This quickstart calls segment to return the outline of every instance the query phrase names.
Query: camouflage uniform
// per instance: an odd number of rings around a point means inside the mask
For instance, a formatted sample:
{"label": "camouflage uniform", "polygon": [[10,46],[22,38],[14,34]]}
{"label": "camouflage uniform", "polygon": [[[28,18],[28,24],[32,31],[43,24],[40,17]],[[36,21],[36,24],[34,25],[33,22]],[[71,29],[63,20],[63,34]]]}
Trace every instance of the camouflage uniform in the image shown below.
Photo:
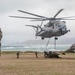
{"label": "camouflage uniform", "polygon": [[37,54],[39,53],[35,52],[36,58],[38,58],[38,55]]}
{"label": "camouflage uniform", "polygon": [[19,58],[20,52],[18,51],[16,55],[17,55],[17,58]]}

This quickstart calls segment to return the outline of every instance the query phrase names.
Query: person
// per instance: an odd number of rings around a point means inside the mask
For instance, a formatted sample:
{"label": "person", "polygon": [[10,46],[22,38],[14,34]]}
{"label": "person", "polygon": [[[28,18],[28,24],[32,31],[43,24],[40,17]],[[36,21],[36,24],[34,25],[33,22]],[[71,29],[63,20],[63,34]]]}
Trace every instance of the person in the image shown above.
{"label": "person", "polygon": [[0,30],[0,57],[1,55],[1,40],[3,36],[2,34],[1,27]]}
{"label": "person", "polygon": [[19,58],[20,52],[18,51],[16,55],[17,55],[17,58]]}
{"label": "person", "polygon": [[38,57],[37,53],[38,55],[37,50],[35,53],[37,59]]}

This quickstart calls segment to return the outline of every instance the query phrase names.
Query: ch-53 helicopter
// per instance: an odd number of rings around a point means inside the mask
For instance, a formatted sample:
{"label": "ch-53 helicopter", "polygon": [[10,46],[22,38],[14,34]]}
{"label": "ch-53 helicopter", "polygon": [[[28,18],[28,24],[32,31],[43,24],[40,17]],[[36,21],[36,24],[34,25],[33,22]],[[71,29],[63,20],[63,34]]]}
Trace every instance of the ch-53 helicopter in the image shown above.
{"label": "ch-53 helicopter", "polygon": [[[60,12],[64,10],[65,9],[61,9],[53,16],[55,17],[50,18],[43,16],[42,16],[28,12],[20,10],[17,11],[31,15],[36,16],[36,18],[32,17],[27,17],[15,16],[11,16],[9,17],[19,18],[28,19],[32,19],[32,21],[41,21],[41,25],[36,25],[38,26],[32,25],[25,25],[28,26],[35,28],[36,28],[36,36],[40,36],[41,38],[42,39],[47,38],[51,39],[49,38],[54,37],[56,41],[58,38],[58,37],[63,35],[70,31],[71,30],[67,30],[66,23],[66,21],[61,21],[64,20],[75,20],[75,19],[70,19],[71,17],[75,17],[75,16],[66,17],[56,18]],[[42,27],[44,21],[49,21],[49,22]],[[46,46],[48,45],[49,41],[48,42]]]}

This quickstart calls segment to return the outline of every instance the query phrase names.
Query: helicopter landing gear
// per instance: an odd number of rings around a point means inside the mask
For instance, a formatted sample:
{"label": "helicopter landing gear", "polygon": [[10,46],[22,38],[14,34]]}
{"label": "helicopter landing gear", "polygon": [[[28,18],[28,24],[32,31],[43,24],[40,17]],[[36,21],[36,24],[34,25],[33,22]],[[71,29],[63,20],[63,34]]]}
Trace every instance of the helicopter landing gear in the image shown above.
{"label": "helicopter landing gear", "polygon": [[55,36],[55,40],[58,40],[57,36],[56,38]]}
{"label": "helicopter landing gear", "polygon": [[42,40],[44,40],[44,37],[41,37]]}

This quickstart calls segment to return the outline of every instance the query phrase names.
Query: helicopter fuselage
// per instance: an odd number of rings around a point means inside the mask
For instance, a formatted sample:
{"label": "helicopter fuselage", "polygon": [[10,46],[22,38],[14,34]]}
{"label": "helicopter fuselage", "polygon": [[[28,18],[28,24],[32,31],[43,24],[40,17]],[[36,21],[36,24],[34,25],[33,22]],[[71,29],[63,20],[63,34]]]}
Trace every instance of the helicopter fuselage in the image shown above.
{"label": "helicopter fuselage", "polygon": [[41,31],[38,30],[36,34],[36,36],[41,36],[43,38],[50,38],[56,36],[60,36],[65,34],[70,30],[67,30],[66,23],[65,21],[51,21],[45,25],[44,26],[44,27],[39,30]]}

